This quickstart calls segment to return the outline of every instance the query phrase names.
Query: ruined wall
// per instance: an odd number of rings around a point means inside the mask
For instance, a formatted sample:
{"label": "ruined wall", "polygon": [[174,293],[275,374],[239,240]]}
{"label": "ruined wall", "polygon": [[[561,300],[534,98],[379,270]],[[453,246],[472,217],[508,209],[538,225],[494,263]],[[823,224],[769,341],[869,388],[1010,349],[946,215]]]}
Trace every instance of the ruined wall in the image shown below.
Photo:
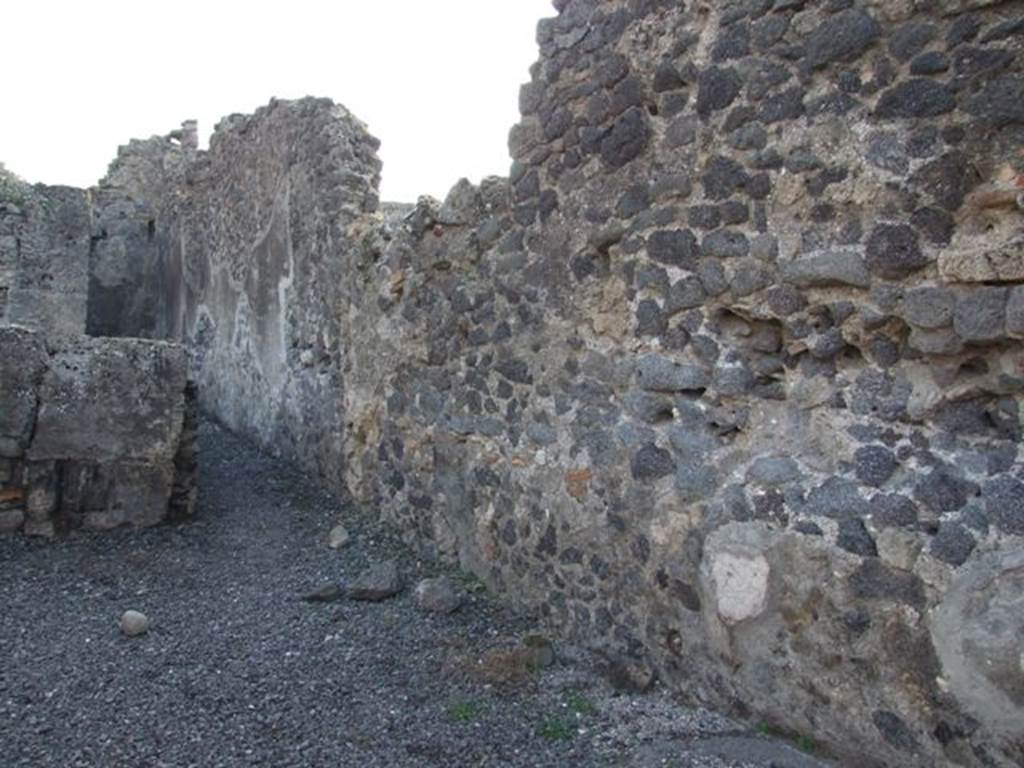
{"label": "ruined wall", "polygon": [[601,650],[615,665],[648,665],[685,696],[815,738],[866,765],[1014,765],[1024,761],[1024,537],[1024,473],[1020,457],[1024,316],[1021,194],[1024,135],[1021,0],[875,0],[687,2],[660,0],[559,0],[559,15],[539,26],[541,57],[521,95],[522,120],[510,134],[511,178],[457,185],[445,202],[378,208],[376,143],[347,111],[321,99],[284,102],[222,122],[205,153],[162,139],[129,145],[112,172],[97,220],[128,222],[118,236],[157,268],[102,304],[113,318],[138,317],[128,296],[160,295],[151,327],[189,343],[204,405],[222,420],[378,509],[426,553],[460,560],[512,600],[537,609],[561,632]]}
{"label": "ruined wall", "polygon": [[79,333],[85,330],[91,227],[88,197],[85,191],[67,187],[30,186],[9,175],[0,167],[0,323],[15,323],[61,335]]}
{"label": "ruined wall", "polygon": [[[277,453],[294,458],[338,488],[343,485],[342,434],[345,422],[342,393],[347,345],[340,345],[339,327],[350,303],[346,254],[354,252],[350,227],[357,218],[376,208],[380,163],[375,154],[377,143],[348,111],[326,100],[306,99],[294,102],[275,101],[250,116],[232,115],[217,125],[207,152],[182,151],[169,139],[127,145],[118,161],[131,172],[112,172],[106,182],[112,195],[143,202],[155,212],[156,276],[151,282],[160,296],[154,327],[189,344],[201,405],[234,430],[249,435]],[[160,167],[174,169],[162,175]]]}
{"label": "ruined wall", "polygon": [[68,336],[48,344],[41,333],[17,326],[0,327],[0,493],[0,534],[21,530],[30,535],[52,536],[57,531],[80,527],[102,529],[123,525],[146,526],[192,514],[195,498],[195,439],[196,415],[188,382],[185,349],[174,344],[127,339],[96,339]]}
{"label": "ruined wall", "polygon": [[1021,665],[1024,483],[1019,447],[1024,356],[1021,183],[1024,130],[1020,2],[559,2],[560,15],[539,26],[542,59],[521,96],[523,119],[511,132],[511,185],[458,186],[440,209],[425,202],[403,221],[390,220],[362,243],[361,303],[349,310],[346,343],[354,364],[345,387],[349,487],[426,551],[459,558],[511,598],[540,609],[561,630],[625,661],[644,659],[688,697],[749,714],[848,751],[863,765],[1014,765],[1024,760],[1024,669]]}
{"label": "ruined wall", "polygon": [[93,244],[89,261],[87,333],[94,336],[164,338],[176,335],[170,324],[178,312],[177,304],[180,280],[180,243],[176,237],[177,206],[186,184],[185,172],[198,147],[195,121],[187,121],[182,128],[168,135],[133,141],[120,148],[106,175],[89,193],[93,215]]}

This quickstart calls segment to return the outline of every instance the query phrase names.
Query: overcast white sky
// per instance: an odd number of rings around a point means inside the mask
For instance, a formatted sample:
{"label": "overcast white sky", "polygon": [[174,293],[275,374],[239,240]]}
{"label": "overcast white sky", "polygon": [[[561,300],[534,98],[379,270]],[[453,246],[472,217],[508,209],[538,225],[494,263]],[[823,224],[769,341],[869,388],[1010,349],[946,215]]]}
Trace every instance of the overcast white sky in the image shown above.
{"label": "overcast white sky", "polygon": [[26,0],[5,5],[0,36],[4,72],[0,98],[0,162],[29,181],[89,187],[103,175],[118,146],[131,138],[165,134],[188,118],[198,118],[203,146],[214,124],[227,113],[252,111],[273,97],[325,96],[344,104],[365,122],[382,143],[382,198],[412,202],[420,193],[442,197],[458,178],[508,173],[507,132],[518,117],[517,93],[536,57],[535,22],[554,13],[549,0],[311,0],[224,2],[217,0]]}

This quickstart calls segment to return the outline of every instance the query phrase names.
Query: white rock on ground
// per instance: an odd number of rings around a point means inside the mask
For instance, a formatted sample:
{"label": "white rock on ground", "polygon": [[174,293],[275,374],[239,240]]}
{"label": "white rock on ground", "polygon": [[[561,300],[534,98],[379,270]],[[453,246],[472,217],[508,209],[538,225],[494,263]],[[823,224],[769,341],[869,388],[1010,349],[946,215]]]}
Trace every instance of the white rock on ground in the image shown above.
{"label": "white rock on ground", "polygon": [[332,549],[338,549],[346,545],[350,539],[350,534],[343,525],[339,524],[330,530],[328,537],[328,546]]}
{"label": "white rock on ground", "polygon": [[149,625],[149,620],[147,616],[139,611],[129,610],[124,612],[120,620],[119,625],[121,630],[126,636],[133,637],[144,634],[148,631]]}
{"label": "white rock on ground", "polygon": [[427,612],[450,614],[460,607],[464,599],[464,593],[454,585],[448,577],[443,576],[436,578],[430,578],[422,580],[415,589],[415,602],[418,609]]}

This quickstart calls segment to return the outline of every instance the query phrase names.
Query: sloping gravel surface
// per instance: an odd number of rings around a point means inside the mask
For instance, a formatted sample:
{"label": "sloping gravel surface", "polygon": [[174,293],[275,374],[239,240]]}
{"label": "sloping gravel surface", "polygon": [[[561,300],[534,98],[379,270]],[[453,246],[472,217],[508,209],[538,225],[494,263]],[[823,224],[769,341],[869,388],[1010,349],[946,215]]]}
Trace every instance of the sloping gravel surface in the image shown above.
{"label": "sloping gravel surface", "polygon": [[[514,663],[523,638],[536,631],[527,618],[514,616],[464,578],[471,597],[454,615],[423,614],[414,607],[411,588],[420,577],[438,574],[437,566],[419,562],[380,526],[328,495],[289,465],[267,456],[209,423],[201,429],[201,498],[196,520],[182,526],[98,534],[78,533],[51,543],[17,537],[0,539],[0,765],[5,767],[314,766],[770,766],[797,768],[819,764],[784,743],[760,738],[712,712],[682,709],[660,690],[640,697],[616,693],[593,670],[587,655],[557,647],[557,662],[538,671]],[[299,596],[330,584],[346,585],[367,565],[397,559],[406,587],[398,597],[379,603],[300,601]],[[144,612],[152,622],[148,634],[130,639],[118,630],[118,619],[128,608]],[[340,551],[326,547],[326,533],[340,519],[353,537]]]}

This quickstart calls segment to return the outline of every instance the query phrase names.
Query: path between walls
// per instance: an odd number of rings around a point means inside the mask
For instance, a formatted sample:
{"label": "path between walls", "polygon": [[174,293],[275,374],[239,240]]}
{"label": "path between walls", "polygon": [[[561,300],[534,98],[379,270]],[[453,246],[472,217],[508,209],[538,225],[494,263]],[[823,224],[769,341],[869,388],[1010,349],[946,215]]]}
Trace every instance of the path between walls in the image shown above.
{"label": "path between walls", "polygon": [[[425,614],[415,609],[412,586],[436,567],[418,561],[380,525],[362,517],[287,464],[260,453],[209,422],[201,430],[202,465],[199,510],[193,523],[134,532],[80,533],[45,545],[22,537],[0,539],[0,603],[5,607],[0,629],[0,750],[6,766],[360,766],[655,766],[783,766],[801,768],[822,765],[783,742],[768,739],[707,710],[682,709],[661,689],[642,695],[616,692],[595,670],[594,659],[558,646],[554,663],[537,672],[499,663],[534,630],[529,619],[509,613],[484,593],[470,589],[464,605],[452,615]],[[306,603],[299,596],[327,583],[346,584],[369,563],[397,559],[406,587],[398,597],[379,603],[354,602]],[[122,636],[116,622],[125,609],[143,610],[152,622],[148,634],[132,639]],[[339,551],[327,548],[324,532],[340,518],[351,533],[351,542]]]}

